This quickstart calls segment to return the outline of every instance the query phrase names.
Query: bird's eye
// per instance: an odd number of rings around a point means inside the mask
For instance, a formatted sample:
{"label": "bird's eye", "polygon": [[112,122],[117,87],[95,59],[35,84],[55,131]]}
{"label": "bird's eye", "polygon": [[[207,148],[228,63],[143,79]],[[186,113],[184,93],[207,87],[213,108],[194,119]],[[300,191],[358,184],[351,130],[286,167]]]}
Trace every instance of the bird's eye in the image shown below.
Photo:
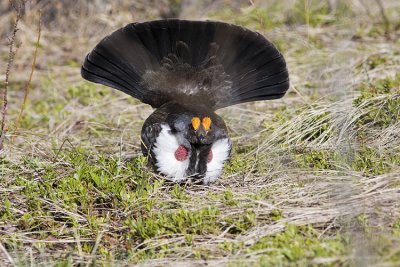
{"label": "bird's eye", "polygon": [[208,163],[212,161],[213,157],[213,154],[211,149],[210,149],[208,154],[207,161]]}
{"label": "bird's eye", "polygon": [[188,150],[184,145],[180,145],[176,150],[175,152],[175,156],[176,160],[181,161],[185,161],[188,157]]}

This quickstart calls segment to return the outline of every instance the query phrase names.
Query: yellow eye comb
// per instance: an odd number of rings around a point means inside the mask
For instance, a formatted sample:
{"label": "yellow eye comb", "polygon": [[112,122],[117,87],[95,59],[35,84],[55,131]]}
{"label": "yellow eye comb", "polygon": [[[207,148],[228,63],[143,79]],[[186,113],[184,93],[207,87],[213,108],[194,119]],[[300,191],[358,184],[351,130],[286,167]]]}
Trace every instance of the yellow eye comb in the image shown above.
{"label": "yellow eye comb", "polygon": [[200,124],[200,118],[196,117],[193,117],[191,121],[192,125],[194,130],[197,130],[199,128]]}

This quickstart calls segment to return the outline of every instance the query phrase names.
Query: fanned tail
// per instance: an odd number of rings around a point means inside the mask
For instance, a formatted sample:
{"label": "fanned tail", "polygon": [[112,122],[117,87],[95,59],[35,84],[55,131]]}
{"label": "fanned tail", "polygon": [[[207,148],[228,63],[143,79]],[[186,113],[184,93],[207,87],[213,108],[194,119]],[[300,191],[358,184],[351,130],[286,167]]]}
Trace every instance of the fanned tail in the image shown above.
{"label": "fanned tail", "polygon": [[109,86],[124,92],[156,108],[170,101],[174,101],[205,105],[214,110],[223,107],[245,102],[281,98],[289,87],[289,76],[284,58],[276,48],[260,34],[241,27],[221,22],[206,21],[160,20],[141,23],[130,24],[116,31],[102,40],[87,56],[81,70],[82,76],[87,80]]}

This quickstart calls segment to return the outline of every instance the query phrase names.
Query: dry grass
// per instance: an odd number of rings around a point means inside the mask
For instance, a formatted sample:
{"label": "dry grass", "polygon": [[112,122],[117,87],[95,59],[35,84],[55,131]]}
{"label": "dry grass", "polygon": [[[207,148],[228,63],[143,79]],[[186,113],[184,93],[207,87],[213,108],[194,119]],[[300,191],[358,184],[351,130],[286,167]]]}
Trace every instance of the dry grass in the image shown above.
{"label": "dry grass", "polygon": [[[17,40],[21,45],[17,52],[10,79],[8,124],[9,130],[1,156],[0,201],[4,203],[0,209],[0,254],[6,262],[14,261],[16,265],[65,266],[83,264],[124,266],[128,264],[192,266],[309,265],[334,266],[398,266],[400,261],[400,185],[398,179],[400,173],[399,110],[400,78],[395,76],[400,70],[400,4],[394,0],[382,1],[388,26],[376,1],[330,1],[331,7],[325,10],[320,1],[214,1],[206,5],[197,1],[184,1],[181,10],[172,4],[180,1],[113,1],[105,4],[101,1],[58,2],[31,0],[20,23]],[[182,18],[218,19],[241,24],[261,32],[280,47],[289,65],[292,88],[282,100],[238,105],[219,111],[229,126],[235,149],[233,158],[220,182],[206,187],[193,185],[175,186],[150,173],[140,156],[139,134],[142,122],[152,112],[151,108],[118,92],[84,82],[79,73],[79,67],[86,53],[105,35],[126,23],[167,16],[179,12]],[[14,127],[24,95],[24,84],[29,78],[37,38],[39,9],[42,9],[43,23],[35,73],[32,79],[32,88],[19,128]],[[1,28],[0,66],[4,71],[8,48],[4,39],[12,28]],[[15,15],[0,3],[0,25],[9,25]]]}

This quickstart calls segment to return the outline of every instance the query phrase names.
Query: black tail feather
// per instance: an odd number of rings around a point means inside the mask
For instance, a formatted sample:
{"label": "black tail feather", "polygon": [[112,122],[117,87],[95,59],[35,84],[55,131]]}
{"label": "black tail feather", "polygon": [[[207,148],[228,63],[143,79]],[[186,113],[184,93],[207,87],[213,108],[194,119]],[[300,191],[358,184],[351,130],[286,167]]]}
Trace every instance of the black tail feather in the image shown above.
{"label": "black tail feather", "polygon": [[150,22],[130,24],[118,30],[101,41],[86,58],[81,71],[83,77],[88,80],[115,88],[129,94],[145,103],[158,107],[169,101],[180,101],[200,103],[214,109],[245,102],[281,98],[289,88],[289,76],[284,58],[276,48],[261,35],[241,27],[220,22],[206,21],[160,20]]}

